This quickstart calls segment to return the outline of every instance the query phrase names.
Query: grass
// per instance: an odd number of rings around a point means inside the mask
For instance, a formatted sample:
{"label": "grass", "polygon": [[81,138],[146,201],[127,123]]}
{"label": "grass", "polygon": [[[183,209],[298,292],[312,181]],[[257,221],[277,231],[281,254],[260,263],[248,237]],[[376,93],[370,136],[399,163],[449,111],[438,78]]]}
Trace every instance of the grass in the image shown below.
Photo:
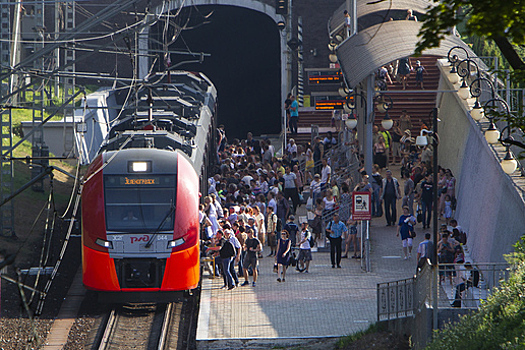
{"label": "grass", "polygon": [[376,323],[375,323],[373,324],[372,324],[366,329],[347,336],[341,337],[336,344],[336,349],[343,349],[347,347],[351,344],[360,339],[364,336],[368,334],[379,332],[383,331],[384,329]]}

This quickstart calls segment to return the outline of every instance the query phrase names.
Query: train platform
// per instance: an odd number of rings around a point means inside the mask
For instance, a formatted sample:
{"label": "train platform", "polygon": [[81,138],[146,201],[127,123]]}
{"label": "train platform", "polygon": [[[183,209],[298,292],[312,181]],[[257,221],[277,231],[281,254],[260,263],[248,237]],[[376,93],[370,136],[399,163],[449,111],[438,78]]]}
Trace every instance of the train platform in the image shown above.
{"label": "train platform", "polygon": [[313,257],[308,274],[300,273],[290,266],[286,278],[286,282],[277,282],[277,276],[273,271],[274,257],[266,257],[269,251],[265,250],[265,258],[259,260],[259,275],[256,287],[249,286],[239,287],[231,291],[220,289],[223,284],[222,278],[213,279],[207,273],[203,274],[201,299],[196,338],[198,349],[249,349],[295,346],[322,338],[333,338],[348,335],[366,328],[377,321],[377,283],[393,281],[411,277],[415,273],[417,245],[423,240],[424,232],[419,223],[416,229],[418,234],[414,241],[414,248],[411,259],[404,260],[400,238],[396,236],[396,227],[386,227],[385,218],[374,218],[371,223],[370,233],[371,239],[371,272],[367,273],[361,269],[360,260],[348,258],[342,260],[342,269],[331,268],[330,252],[312,252]]}

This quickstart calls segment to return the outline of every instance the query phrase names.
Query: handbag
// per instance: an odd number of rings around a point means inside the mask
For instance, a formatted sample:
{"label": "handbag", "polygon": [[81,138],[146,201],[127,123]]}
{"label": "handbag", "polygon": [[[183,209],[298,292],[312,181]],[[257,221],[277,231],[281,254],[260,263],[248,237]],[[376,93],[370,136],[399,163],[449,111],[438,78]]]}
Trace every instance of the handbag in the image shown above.
{"label": "handbag", "polygon": [[411,238],[415,238],[416,237],[416,233],[414,229],[413,231],[410,232],[410,236]]}
{"label": "handbag", "polygon": [[423,221],[423,216],[422,211],[419,205],[418,204],[416,212],[417,214],[416,218],[418,223],[424,222]]}
{"label": "handbag", "polygon": [[276,262],[273,267],[273,272],[276,273],[278,272],[278,266]]}

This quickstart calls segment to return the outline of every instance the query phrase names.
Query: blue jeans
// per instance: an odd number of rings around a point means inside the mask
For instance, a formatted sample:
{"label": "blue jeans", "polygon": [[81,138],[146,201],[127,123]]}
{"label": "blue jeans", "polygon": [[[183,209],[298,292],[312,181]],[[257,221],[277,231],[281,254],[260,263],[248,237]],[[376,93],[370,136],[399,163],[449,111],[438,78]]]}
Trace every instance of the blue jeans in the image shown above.
{"label": "blue jeans", "polygon": [[230,268],[230,265],[232,265],[232,261],[234,261],[234,257],[230,257],[228,258],[221,258],[222,268],[223,266],[223,272],[224,284],[228,286],[228,288],[234,287],[233,286],[233,279]]}
{"label": "blue jeans", "polygon": [[432,213],[432,202],[429,202],[421,201],[423,218],[423,225],[428,227],[430,225]]}

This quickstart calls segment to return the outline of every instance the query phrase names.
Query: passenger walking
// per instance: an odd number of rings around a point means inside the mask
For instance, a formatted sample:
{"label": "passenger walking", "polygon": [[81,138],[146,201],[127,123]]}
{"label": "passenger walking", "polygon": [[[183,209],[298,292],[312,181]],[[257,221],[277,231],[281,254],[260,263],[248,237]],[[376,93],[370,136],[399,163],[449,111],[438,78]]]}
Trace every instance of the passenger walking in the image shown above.
{"label": "passenger walking", "polygon": [[278,242],[277,249],[277,253],[275,258],[278,268],[278,275],[277,282],[285,282],[285,277],[287,268],[289,264],[291,242],[289,238],[289,233],[284,230],[281,233],[281,237]]}
{"label": "passenger walking", "polygon": [[206,250],[212,250],[219,251],[220,263],[221,261],[224,284],[221,288],[225,288],[227,287],[229,291],[235,288],[235,287],[232,275],[230,271],[230,266],[236,254],[235,249],[233,245],[229,240],[229,231],[224,232],[221,230],[219,230],[216,235],[217,240],[219,245],[214,247],[210,247]]}
{"label": "passenger walking", "polygon": [[426,73],[425,68],[422,66],[420,61],[418,59],[416,62],[415,72],[416,74],[416,85],[418,85],[422,88],[420,89],[424,89],[423,82],[423,74]]}
{"label": "passenger walking", "polygon": [[432,178],[432,174],[428,174],[421,184],[421,200],[423,219],[423,228],[430,228],[431,217],[432,215],[433,196],[434,186]]}
{"label": "passenger walking", "polygon": [[403,215],[400,216],[398,224],[397,235],[395,236],[400,236],[401,234],[402,246],[405,260],[411,258],[412,246],[413,246],[412,242],[412,238],[415,233],[414,226],[417,222],[415,217],[411,215],[407,206],[403,206]]}
{"label": "passenger walking", "polygon": [[354,254],[351,258],[360,259],[360,238],[358,234],[357,225],[357,221],[351,217],[348,221],[349,228],[345,244],[345,251],[342,258],[347,258],[351,244],[353,247]]}
{"label": "passenger walking", "polygon": [[294,215],[290,215],[287,222],[284,226],[283,229],[289,233],[289,237],[291,242],[291,247],[295,247],[296,245],[297,240],[297,236],[299,229],[298,225],[293,221],[295,220],[295,216]]}
{"label": "passenger walking", "polygon": [[332,268],[334,268],[337,264],[337,268],[341,268],[340,262],[341,262],[342,241],[342,237],[343,233],[347,233],[347,228],[345,224],[341,222],[338,214],[334,214],[333,219],[328,225],[326,230],[330,241],[331,251],[331,258]]}
{"label": "passenger walking", "polygon": [[298,130],[299,108],[298,103],[295,96],[292,95],[291,98],[292,102],[290,106],[290,131],[292,135],[293,135],[297,134]]}
{"label": "passenger walking", "polygon": [[299,246],[298,264],[303,261],[305,265],[304,268],[304,272],[307,273],[309,272],[309,266],[311,259],[312,261],[311,248],[312,248],[310,244],[311,234],[308,230],[308,223],[306,220],[301,223],[302,228],[300,234],[300,239],[298,244]]}
{"label": "passenger walking", "polygon": [[396,178],[392,176],[391,170],[386,170],[386,176],[382,182],[382,186],[381,199],[384,204],[384,208],[387,225],[385,226],[394,226],[397,216],[396,207],[396,203],[397,199],[401,198],[399,184]]}
{"label": "passenger walking", "polygon": [[279,219],[277,215],[273,213],[273,207],[269,206],[267,208],[268,215],[267,216],[267,230],[266,228],[268,246],[270,247],[271,251],[269,255],[268,254],[269,257],[275,254],[276,244],[277,224]]}
{"label": "passenger walking", "polygon": [[292,199],[292,208],[291,213],[294,215],[299,204],[299,199],[298,186],[297,177],[295,173],[291,172],[291,167],[287,165],[285,172],[283,176],[284,182],[284,198],[287,200]]}
{"label": "passenger walking", "polygon": [[427,262],[427,260],[433,261],[434,257],[434,244],[430,241],[431,237],[431,233],[425,233],[424,240],[419,245],[417,251],[417,272],[419,272]]}
{"label": "passenger walking", "polygon": [[255,288],[258,274],[257,266],[258,264],[258,253],[262,251],[262,246],[259,240],[256,237],[255,239],[253,230],[249,229],[248,228],[247,233],[248,237],[244,244],[244,249],[246,253],[243,263],[243,269],[245,281],[241,286],[245,286],[249,285],[248,269],[251,267],[253,272],[253,282],[252,284]]}

